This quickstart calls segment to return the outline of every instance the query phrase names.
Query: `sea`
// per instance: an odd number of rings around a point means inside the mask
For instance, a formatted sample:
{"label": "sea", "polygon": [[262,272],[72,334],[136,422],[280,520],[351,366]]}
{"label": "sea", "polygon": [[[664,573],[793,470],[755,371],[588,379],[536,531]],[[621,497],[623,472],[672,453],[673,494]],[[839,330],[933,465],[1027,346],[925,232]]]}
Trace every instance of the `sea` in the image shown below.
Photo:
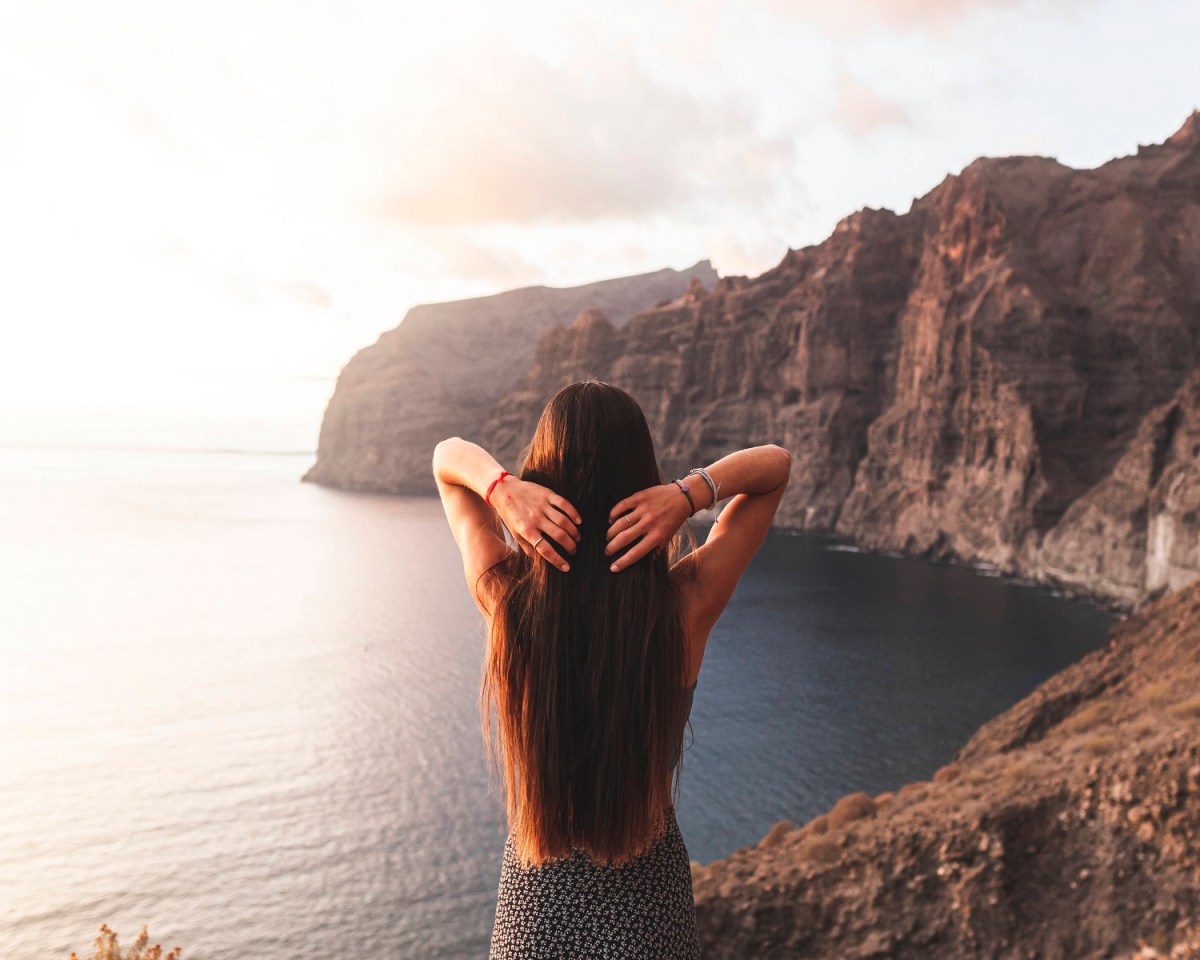
{"label": "sea", "polygon": [[[312,960],[356,956],[444,960],[486,957],[505,833],[500,785],[487,765],[478,706],[484,624],[468,593],[459,556],[436,497],[350,493],[299,482],[312,453],[9,446],[0,448],[0,934],[5,960],[66,960],[72,950],[87,958],[102,922],[128,943],[147,925],[151,943],[182,947],[183,960]],[[691,858],[704,864],[756,842],[781,818],[803,823],[849,792],[879,793],[933,775],[980,725],[1104,642],[1114,615],[1084,601],[970,568],[857,550],[825,538],[771,532],[710,637],[685,744],[678,819]]]}

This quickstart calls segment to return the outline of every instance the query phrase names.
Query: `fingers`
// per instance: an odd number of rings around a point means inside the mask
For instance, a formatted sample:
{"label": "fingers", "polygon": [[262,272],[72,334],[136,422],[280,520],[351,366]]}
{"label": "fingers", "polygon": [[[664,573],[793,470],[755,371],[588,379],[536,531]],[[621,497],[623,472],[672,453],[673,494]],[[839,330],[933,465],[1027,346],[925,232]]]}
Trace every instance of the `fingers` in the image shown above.
{"label": "fingers", "polygon": [[[637,524],[627,532],[634,537],[641,537],[627,551],[610,565],[610,570],[618,572],[633,565],[657,546],[657,540],[650,535],[653,531],[649,525]],[[623,534],[624,542],[630,542]]]}
{"label": "fingers", "polygon": [[629,514],[618,518],[608,529],[606,533],[606,544],[605,555],[612,555],[620,550],[643,532],[639,528],[640,522]]}
{"label": "fingers", "polygon": [[[559,536],[554,538],[564,545],[573,547],[581,538],[578,524],[583,520],[572,521],[571,514],[579,515],[564,501],[567,509],[560,513],[563,508],[553,509],[546,509],[544,513],[545,518],[558,529],[562,530],[571,543],[564,542]],[[558,506],[552,502],[552,506]]]}
{"label": "fingers", "polygon": [[612,556],[624,550],[627,545],[633,544],[622,556],[613,561],[609,568],[615,573],[628,567],[645,555],[656,545],[654,538],[650,536],[654,527],[647,517],[628,525],[627,518],[623,517],[610,530],[617,530],[616,534],[606,544],[605,555]]}
{"label": "fingers", "polygon": [[[582,517],[569,501],[562,497],[557,495],[552,495],[549,500],[550,504],[560,510],[576,524],[582,524]],[[578,540],[578,529],[572,531]]]}
{"label": "fingers", "polygon": [[542,532],[553,539],[569,552],[574,554],[579,537],[578,530],[573,523],[562,514],[548,509],[545,518],[545,522],[541,528]]}
{"label": "fingers", "polygon": [[544,535],[535,537],[531,545],[531,549],[561,571],[566,572],[570,569],[567,561],[553,548]]}
{"label": "fingers", "polygon": [[636,506],[636,494],[625,498],[617,502],[610,510],[608,518],[610,523],[616,521],[620,515],[627,512]]}

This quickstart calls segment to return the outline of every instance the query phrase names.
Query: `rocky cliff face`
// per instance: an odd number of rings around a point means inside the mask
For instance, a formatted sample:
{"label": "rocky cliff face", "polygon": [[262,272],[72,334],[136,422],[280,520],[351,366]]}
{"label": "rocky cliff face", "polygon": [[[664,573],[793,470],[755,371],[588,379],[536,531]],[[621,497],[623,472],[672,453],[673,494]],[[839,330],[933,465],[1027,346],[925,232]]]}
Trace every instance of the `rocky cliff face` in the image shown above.
{"label": "rocky cliff face", "polygon": [[668,473],[710,461],[741,445],[774,441],[792,451],[795,470],[778,521],[786,526],[847,535],[862,545],[985,563],[1011,574],[1052,581],[1127,607],[1200,574],[1199,467],[1195,378],[1200,361],[1200,111],[1169,140],[1090,170],[1074,170],[1040,156],[977,160],[921,198],[903,215],[867,208],[844,219],[825,242],[789,253],[777,267],[754,279],[728,278],[618,325],[592,313],[542,336],[528,372],[493,409],[482,433],[501,458],[514,464],[546,399],[573,379],[594,375],[630,389],[645,407]]}
{"label": "rocky cliff face", "polygon": [[1112,628],[1107,645],[1054,677],[1008,711],[985,725],[931,781],[910,784],[893,795],[852,794],[798,830],[789,821],[776,824],[759,845],[707,866],[692,865],[698,917],[706,958],[863,958],[1096,960],[1133,952],[1141,942],[1170,944],[1200,918],[1200,583],[1153,602]]}
{"label": "rocky cliff face", "polygon": [[528,370],[540,334],[566,323],[587,307],[601,309],[619,326],[636,313],[681,295],[691,282],[713,283],[717,274],[706,260],[684,271],[666,270],[569,288],[530,287],[482,298],[413,307],[399,326],[381,336],[376,343],[358,352],[341,371],[321,426],[316,463],[305,473],[303,480],[340,488],[410,493],[436,492],[430,468],[433,446],[451,434],[475,438],[489,409]]}

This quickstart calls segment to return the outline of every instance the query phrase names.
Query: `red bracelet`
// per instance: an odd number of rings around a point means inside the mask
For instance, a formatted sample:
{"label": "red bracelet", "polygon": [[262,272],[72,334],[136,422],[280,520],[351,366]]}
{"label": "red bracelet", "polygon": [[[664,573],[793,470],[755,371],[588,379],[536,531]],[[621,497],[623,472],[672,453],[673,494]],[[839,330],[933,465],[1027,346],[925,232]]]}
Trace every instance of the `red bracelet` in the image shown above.
{"label": "red bracelet", "polygon": [[500,474],[496,479],[492,481],[487,490],[485,497],[485,501],[490,507],[490,497],[495,486],[506,476],[513,475],[503,469]]}

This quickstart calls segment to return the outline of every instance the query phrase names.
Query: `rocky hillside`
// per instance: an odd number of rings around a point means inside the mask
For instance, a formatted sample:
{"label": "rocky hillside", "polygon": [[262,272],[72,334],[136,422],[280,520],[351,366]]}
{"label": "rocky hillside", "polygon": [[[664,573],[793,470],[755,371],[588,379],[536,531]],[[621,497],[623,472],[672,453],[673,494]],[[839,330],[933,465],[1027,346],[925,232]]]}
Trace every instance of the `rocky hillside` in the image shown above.
{"label": "rocky hillside", "polygon": [[1112,628],[1106,645],[1052,678],[1008,711],[985,725],[931,781],[909,784],[893,795],[851,794],[802,828],[780,822],[759,845],[707,866],[692,865],[705,958],[845,958],[1021,960],[1092,960],[1132,954],[1140,943],[1167,945],[1193,935],[1200,917],[1200,583],[1153,602]]}
{"label": "rocky hillside", "polygon": [[668,473],[711,461],[740,445],[775,441],[791,451],[795,470],[778,518],[781,525],[849,536],[861,545],[988,564],[1010,574],[1054,582],[1126,607],[1194,580],[1200,573],[1200,121],[1198,111],[1167,141],[1085,171],[1037,156],[979,159],[914,202],[907,214],[867,208],[845,218],[826,241],[788,253],[779,265],[755,279],[729,278],[619,325],[591,312],[542,336],[527,375],[494,407],[480,439],[513,463],[545,400],[567,381],[595,375],[633,391],[647,410]]}
{"label": "rocky hillside", "polygon": [[411,493],[436,492],[430,468],[433,446],[450,435],[477,436],[488,410],[512,387],[529,366],[540,334],[571,321],[580,311],[590,308],[602,309],[618,327],[636,313],[682,295],[692,282],[713,284],[717,275],[708,261],[701,261],[685,271],[666,270],[569,288],[530,287],[481,298],[413,307],[397,327],[381,335],[376,343],[359,351],[342,370],[322,423],[316,462],[302,479],[340,488]]}

